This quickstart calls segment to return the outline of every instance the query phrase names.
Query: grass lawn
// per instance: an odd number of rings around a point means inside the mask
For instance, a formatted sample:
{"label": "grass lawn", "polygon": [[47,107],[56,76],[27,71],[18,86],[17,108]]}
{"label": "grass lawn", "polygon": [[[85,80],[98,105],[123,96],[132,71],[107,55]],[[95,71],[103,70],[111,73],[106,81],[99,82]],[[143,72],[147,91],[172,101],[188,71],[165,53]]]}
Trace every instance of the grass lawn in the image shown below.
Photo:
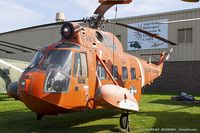
{"label": "grass lawn", "polygon": [[[41,121],[37,121],[35,114],[27,109],[21,101],[16,101],[11,98],[9,98],[5,95],[1,94],[0,97],[0,133],[51,133],[82,132],[90,133],[97,132],[121,132],[119,124],[120,111],[110,110],[105,109],[101,110],[87,111],[62,115],[54,116],[45,116]],[[174,102],[170,100],[171,95],[159,95],[147,94],[143,96],[140,105],[140,113],[132,113],[129,115],[130,121],[130,125],[132,132],[136,133],[151,132],[161,132],[161,130],[165,132],[167,131],[171,133],[172,131],[177,132],[181,132],[185,131],[192,132],[200,132],[200,105],[196,104],[182,103],[178,102]],[[198,100],[200,97],[197,97]]]}

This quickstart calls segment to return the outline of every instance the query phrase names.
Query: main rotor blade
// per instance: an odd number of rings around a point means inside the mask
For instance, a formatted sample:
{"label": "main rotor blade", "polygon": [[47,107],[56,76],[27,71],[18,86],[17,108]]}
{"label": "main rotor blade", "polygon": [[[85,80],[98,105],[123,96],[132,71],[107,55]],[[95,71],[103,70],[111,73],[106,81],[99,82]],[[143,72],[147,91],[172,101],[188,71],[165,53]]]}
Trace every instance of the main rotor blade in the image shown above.
{"label": "main rotor blade", "polygon": [[107,10],[111,8],[113,6],[117,4],[128,4],[132,2],[132,0],[100,0],[98,1],[102,4],[100,5],[99,6],[95,11],[94,14],[97,14],[100,18],[103,17]]}
{"label": "main rotor blade", "polygon": [[161,37],[156,34],[151,33],[147,31],[140,29],[139,28],[124,24],[115,22],[107,22],[109,23],[118,25],[124,27],[134,30],[140,32],[149,36],[157,39],[162,41],[171,45],[177,45],[177,44],[173,42]]}
{"label": "main rotor blade", "polygon": [[10,45],[15,46],[22,48],[23,48],[34,51],[38,51],[38,50],[30,47],[24,46],[18,44],[5,41],[0,40],[1,43],[5,43]]}
{"label": "main rotor blade", "polygon": [[183,0],[181,1],[190,2],[199,2],[199,0]]}
{"label": "main rotor blade", "polygon": [[81,19],[79,20],[75,20],[69,21],[59,22],[46,24],[34,26],[20,29],[6,32],[2,33],[0,33],[0,35],[1,35],[14,32],[20,32],[20,31],[33,29],[46,27],[58,25],[62,25],[67,22],[82,22],[85,20]]}
{"label": "main rotor blade", "polygon": [[0,49],[0,51],[7,52],[5,53],[12,54],[16,54],[14,52],[2,49]]}
{"label": "main rotor blade", "polygon": [[30,53],[32,52],[22,49],[11,46],[6,45],[4,44],[0,44],[2,46],[10,48],[24,52],[29,53]]}
{"label": "main rotor blade", "polygon": [[108,10],[114,5],[116,4],[111,4],[107,5],[101,4],[101,6],[100,4],[96,10],[95,10],[94,14],[100,15],[99,16],[99,17],[103,17],[107,10]]}

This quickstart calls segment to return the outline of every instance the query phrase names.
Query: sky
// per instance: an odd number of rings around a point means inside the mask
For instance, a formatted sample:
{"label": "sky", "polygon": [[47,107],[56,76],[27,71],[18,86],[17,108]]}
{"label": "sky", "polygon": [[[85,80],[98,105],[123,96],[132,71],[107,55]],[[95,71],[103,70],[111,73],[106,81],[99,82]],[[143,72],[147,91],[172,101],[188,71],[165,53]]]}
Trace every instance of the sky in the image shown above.
{"label": "sky", "polygon": [[[91,16],[95,10],[99,6],[98,0],[0,0],[0,33],[1,33],[18,29],[33,26],[49,23],[55,22],[55,16],[57,12],[61,12],[65,13],[66,20],[82,19],[82,18]],[[189,3],[178,0],[133,0],[132,4],[126,5],[119,5],[118,8],[117,18],[144,15],[148,14],[164,12],[180,10],[196,8],[200,8],[200,2],[196,3]],[[109,19],[114,18],[115,14],[115,8],[111,8],[106,14],[105,17]]]}

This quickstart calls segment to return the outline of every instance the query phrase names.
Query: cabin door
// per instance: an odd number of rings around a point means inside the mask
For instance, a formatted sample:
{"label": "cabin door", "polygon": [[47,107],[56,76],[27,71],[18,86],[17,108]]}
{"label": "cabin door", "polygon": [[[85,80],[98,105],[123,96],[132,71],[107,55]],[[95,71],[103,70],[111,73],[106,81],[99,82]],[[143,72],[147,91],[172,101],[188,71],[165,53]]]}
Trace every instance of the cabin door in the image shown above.
{"label": "cabin door", "polygon": [[73,79],[73,86],[72,84],[74,91],[74,100],[78,100],[80,107],[85,106],[87,101],[89,97],[89,93],[88,78],[88,71],[87,58],[86,53],[79,52],[75,52],[77,53],[74,53],[74,61],[72,77]]}

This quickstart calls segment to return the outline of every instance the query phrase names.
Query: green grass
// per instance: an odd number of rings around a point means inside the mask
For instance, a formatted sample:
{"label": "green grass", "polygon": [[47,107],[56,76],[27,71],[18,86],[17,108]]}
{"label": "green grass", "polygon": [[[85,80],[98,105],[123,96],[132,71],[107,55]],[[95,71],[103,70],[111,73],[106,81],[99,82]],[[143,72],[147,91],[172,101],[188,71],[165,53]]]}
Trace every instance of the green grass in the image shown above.
{"label": "green grass", "polygon": [[[45,116],[41,121],[37,121],[35,114],[27,109],[21,101],[16,101],[11,98],[9,98],[5,95],[1,94],[0,97],[0,133],[54,133],[79,132],[83,133],[104,132],[121,132],[119,125],[119,119],[121,112],[119,111],[102,109],[104,110],[85,111],[81,112],[68,114],[64,114],[56,116]],[[170,100],[171,95],[149,95],[145,94],[147,95],[143,95],[140,105],[140,113],[132,113],[129,115],[130,121],[130,125],[132,132],[136,133],[151,132],[153,130],[175,130],[181,132],[179,129],[186,129],[193,130],[200,133],[200,106],[197,104],[182,103],[178,102],[174,102]],[[196,98],[199,99],[199,97]]]}

